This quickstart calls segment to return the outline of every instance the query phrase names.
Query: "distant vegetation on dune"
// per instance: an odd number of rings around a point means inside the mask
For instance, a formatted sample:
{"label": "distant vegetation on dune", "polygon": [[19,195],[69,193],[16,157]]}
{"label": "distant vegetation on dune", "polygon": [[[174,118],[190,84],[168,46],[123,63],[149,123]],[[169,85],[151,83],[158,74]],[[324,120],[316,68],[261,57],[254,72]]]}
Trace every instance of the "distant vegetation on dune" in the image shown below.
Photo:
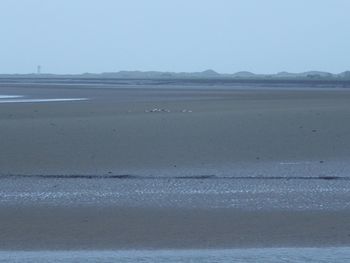
{"label": "distant vegetation on dune", "polygon": [[311,71],[300,73],[280,72],[276,74],[257,74],[246,71],[242,71],[230,74],[225,74],[219,73],[211,69],[200,72],[172,72],[150,71],[123,71],[115,72],[95,73],[73,74],[48,74],[44,73],[40,74],[0,74],[0,78],[99,78],[122,79],[199,79],[203,78],[208,79],[222,79],[263,80],[337,80],[350,80],[350,71],[346,71],[338,74],[333,74],[328,72],[316,71]]}

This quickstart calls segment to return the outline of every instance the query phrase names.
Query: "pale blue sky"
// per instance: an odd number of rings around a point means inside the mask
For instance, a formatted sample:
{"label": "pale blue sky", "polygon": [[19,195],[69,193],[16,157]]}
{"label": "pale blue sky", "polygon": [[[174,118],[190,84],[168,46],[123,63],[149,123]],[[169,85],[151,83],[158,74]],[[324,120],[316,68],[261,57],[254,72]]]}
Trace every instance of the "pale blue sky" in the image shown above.
{"label": "pale blue sky", "polygon": [[43,72],[60,73],[107,72],[123,70],[200,71],[210,68],[223,73],[228,73],[245,70],[261,73],[270,73],[282,71],[298,72],[310,70],[322,70],[336,73],[350,69],[350,0],[345,0],[0,0],[0,73],[25,73],[34,72],[38,64],[42,65]]}

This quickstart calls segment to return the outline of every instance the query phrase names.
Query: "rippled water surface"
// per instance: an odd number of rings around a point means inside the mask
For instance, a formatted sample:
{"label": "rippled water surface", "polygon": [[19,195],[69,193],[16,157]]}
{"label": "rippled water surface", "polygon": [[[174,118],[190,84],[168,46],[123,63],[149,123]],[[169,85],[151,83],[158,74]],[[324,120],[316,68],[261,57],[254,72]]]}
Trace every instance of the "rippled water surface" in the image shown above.
{"label": "rippled water surface", "polygon": [[314,180],[258,179],[254,180],[246,179],[94,179],[77,178],[73,179],[55,178],[11,178],[1,178],[0,205],[18,204],[23,205],[35,205],[39,204],[52,205],[106,205],[168,207],[179,207],[234,208],[239,208],[247,210],[265,209],[320,210],[329,210],[350,209],[349,191],[350,193],[350,180]]}

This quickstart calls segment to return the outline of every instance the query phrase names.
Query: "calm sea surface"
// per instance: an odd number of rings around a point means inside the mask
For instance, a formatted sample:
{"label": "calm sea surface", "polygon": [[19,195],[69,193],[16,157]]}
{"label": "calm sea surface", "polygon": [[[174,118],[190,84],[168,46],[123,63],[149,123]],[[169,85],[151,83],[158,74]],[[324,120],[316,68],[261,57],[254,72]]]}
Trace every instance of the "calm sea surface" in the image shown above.
{"label": "calm sea surface", "polygon": [[350,248],[281,248],[279,249],[246,249],[224,250],[189,250],[135,251],[71,251],[67,252],[63,251],[53,252],[49,251],[41,252],[22,252],[14,251],[8,252],[4,251],[0,252],[0,262],[33,262],[37,263],[44,262],[119,262],[123,263],[136,262],[141,262],[145,263],[150,262],[199,262],[203,263],[208,262],[266,262],[270,263],[279,262],[344,262],[350,262]]}

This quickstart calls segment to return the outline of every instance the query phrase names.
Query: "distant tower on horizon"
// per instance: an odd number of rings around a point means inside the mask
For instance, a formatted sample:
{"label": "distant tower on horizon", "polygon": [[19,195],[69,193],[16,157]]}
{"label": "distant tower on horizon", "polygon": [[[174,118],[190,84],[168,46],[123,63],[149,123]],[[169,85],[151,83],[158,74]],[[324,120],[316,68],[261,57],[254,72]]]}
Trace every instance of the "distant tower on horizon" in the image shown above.
{"label": "distant tower on horizon", "polygon": [[41,73],[41,66],[39,64],[37,67],[37,74],[40,75]]}

